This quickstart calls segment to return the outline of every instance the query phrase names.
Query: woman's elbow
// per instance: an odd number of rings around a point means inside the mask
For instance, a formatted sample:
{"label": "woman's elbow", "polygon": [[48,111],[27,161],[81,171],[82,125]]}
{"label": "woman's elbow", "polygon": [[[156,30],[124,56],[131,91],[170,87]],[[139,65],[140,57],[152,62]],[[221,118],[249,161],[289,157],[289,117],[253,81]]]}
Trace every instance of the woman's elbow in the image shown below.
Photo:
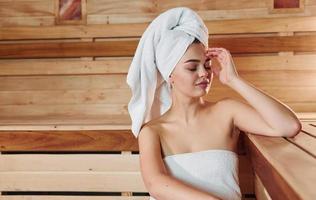
{"label": "woman's elbow", "polygon": [[294,137],[300,133],[302,129],[302,125],[300,121],[296,121],[298,122],[293,123],[292,127],[285,135],[285,137],[289,137],[293,138]]}
{"label": "woman's elbow", "polygon": [[150,195],[151,196],[157,199],[157,197],[159,194],[159,189],[158,185],[160,184],[159,177],[157,176],[151,176],[151,177],[147,179],[146,178],[145,185]]}

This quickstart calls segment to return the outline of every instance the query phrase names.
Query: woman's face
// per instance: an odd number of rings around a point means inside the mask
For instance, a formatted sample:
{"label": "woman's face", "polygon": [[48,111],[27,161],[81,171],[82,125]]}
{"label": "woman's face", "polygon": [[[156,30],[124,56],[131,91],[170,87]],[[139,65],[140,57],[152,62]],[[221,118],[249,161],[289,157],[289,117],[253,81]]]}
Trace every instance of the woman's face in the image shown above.
{"label": "woman's face", "polygon": [[[213,77],[213,74],[211,68],[210,61],[205,55],[205,46],[201,43],[192,43],[188,48],[185,53],[177,64],[175,68],[171,74],[170,81],[174,81],[172,90],[176,90],[182,92],[188,96],[195,97],[203,96],[209,91]],[[208,81],[206,85],[197,85],[202,81],[206,81],[204,80]]]}

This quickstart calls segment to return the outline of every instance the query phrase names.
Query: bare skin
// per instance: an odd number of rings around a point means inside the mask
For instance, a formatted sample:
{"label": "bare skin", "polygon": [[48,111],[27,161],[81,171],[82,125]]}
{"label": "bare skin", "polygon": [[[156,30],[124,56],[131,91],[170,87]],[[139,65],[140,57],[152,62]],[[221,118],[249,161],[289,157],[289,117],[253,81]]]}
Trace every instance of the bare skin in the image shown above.
{"label": "bare skin", "polygon": [[[172,73],[170,78],[170,82],[173,88],[172,93],[173,103],[170,109],[166,113],[155,120],[151,121],[147,124],[154,128],[159,135],[163,157],[170,155],[191,152],[196,152],[211,149],[224,149],[232,151],[236,151],[236,146],[238,139],[238,135],[234,134],[233,129],[233,122],[221,109],[217,102],[210,102],[203,100],[202,96],[206,95],[210,88],[213,75],[210,66],[206,66],[207,58],[204,53],[206,48],[200,43],[195,43],[190,45],[184,56],[181,59]],[[208,80],[209,84],[207,88],[200,88],[197,84],[202,80]],[[201,62],[185,62],[193,59],[199,60]]]}
{"label": "bare skin", "polygon": [[[205,200],[218,200],[219,198],[213,195],[200,190],[175,179],[169,174],[163,161],[163,158],[170,155],[195,152],[212,149],[224,149],[236,152],[238,137],[238,132],[234,132],[234,127],[246,132],[260,135],[280,137],[293,137],[300,132],[301,125],[294,112],[281,102],[264,93],[240,77],[238,75],[230,55],[228,51],[222,48],[212,48],[206,50],[202,44],[198,43],[193,43],[189,47],[184,55],[177,64],[170,77],[169,82],[172,86],[172,105],[170,109],[160,117],[149,122],[143,125],[138,138],[140,154],[140,163],[142,175],[146,186],[150,192],[157,200],[161,199],[168,200],[180,199],[184,200],[188,199]],[[245,104],[239,101],[229,98],[225,98],[215,102],[204,101],[203,96],[207,94],[210,88],[214,74],[218,77],[221,83],[230,87],[246,99],[250,105]],[[207,87],[201,87],[196,84],[204,80],[208,81]],[[217,58],[209,62],[207,60],[212,57]],[[288,124],[288,126],[283,126],[283,124]]]}

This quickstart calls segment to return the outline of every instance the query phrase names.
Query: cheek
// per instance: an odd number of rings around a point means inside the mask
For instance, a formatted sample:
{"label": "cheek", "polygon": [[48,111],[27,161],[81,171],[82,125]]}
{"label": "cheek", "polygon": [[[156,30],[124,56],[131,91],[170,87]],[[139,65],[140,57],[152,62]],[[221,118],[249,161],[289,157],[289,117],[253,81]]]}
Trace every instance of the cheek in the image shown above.
{"label": "cheek", "polygon": [[188,70],[188,72],[184,72],[180,74],[175,78],[177,78],[176,81],[179,85],[179,87],[183,86],[188,87],[186,86],[191,85],[195,83],[197,78],[198,78],[198,77],[197,73],[192,72]]}

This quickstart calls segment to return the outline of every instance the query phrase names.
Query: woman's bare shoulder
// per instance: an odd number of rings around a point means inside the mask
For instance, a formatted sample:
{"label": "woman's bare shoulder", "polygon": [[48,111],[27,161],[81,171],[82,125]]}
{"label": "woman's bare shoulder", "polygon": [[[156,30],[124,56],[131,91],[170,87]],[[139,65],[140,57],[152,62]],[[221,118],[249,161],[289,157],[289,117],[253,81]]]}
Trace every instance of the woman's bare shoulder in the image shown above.
{"label": "woman's bare shoulder", "polygon": [[227,118],[227,115],[229,111],[228,109],[229,107],[228,105],[231,99],[232,98],[226,97],[221,99],[220,99],[216,101],[210,102],[208,100],[207,105],[207,113],[210,115],[216,115],[218,119],[220,117]]}

